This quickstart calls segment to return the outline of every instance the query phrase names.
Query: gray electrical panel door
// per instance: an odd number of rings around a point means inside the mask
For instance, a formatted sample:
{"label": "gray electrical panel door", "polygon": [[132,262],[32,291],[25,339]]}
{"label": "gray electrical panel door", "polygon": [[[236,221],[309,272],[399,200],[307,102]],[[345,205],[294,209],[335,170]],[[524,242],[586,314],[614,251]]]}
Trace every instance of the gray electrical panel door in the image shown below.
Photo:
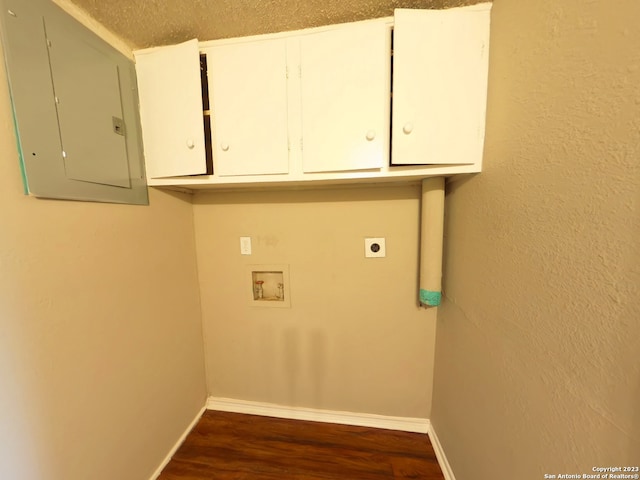
{"label": "gray electrical panel door", "polygon": [[[64,162],[67,176],[71,179],[123,187],[130,187],[129,169],[122,112],[118,68],[110,58],[81,39],[71,37],[55,22],[45,23],[45,28]],[[111,161],[101,161],[107,157]]]}
{"label": "gray electrical panel door", "polygon": [[148,198],[143,160],[135,69],[133,61],[112,47],[49,0],[0,0],[0,16],[3,43],[18,143],[28,193],[39,197],[135,204],[148,204]]}

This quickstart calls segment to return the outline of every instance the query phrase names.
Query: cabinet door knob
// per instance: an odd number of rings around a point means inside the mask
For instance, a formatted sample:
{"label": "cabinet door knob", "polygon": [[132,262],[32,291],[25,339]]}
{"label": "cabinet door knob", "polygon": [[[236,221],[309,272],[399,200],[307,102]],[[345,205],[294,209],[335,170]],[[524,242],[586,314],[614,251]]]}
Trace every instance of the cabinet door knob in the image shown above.
{"label": "cabinet door knob", "polygon": [[403,131],[405,134],[409,134],[412,132],[413,128],[413,124],[409,122],[410,123],[406,123],[403,127]]}
{"label": "cabinet door knob", "polygon": [[229,150],[229,145],[225,143],[222,143],[221,146],[222,151],[226,151],[225,152]]}
{"label": "cabinet door knob", "polygon": [[368,130],[366,134],[366,139],[369,141],[371,141],[375,139],[376,133],[374,130]]}
{"label": "cabinet door knob", "polygon": [[195,147],[195,143],[193,139],[189,138],[186,142],[186,145],[188,149],[193,149]]}

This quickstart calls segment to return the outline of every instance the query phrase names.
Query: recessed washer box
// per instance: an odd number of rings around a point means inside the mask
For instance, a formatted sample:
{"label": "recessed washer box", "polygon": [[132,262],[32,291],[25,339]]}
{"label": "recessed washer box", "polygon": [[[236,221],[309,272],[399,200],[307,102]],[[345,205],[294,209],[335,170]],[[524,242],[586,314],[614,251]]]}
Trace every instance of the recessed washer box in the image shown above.
{"label": "recessed washer box", "polygon": [[249,285],[247,289],[250,295],[250,303],[254,306],[290,308],[289,266],[281,264],[266,264],[264,265],[249,265],[248,278]]}

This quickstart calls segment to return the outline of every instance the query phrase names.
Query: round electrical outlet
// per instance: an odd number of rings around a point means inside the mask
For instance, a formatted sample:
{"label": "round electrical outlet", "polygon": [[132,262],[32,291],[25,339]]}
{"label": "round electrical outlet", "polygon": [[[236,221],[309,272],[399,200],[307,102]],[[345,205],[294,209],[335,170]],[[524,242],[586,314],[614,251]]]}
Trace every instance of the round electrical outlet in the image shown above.
{"label": "round electrical outlet", "polygon": [[372,258],[380,258],[386,256],[385,247],[385,238],[381,237],[375,238],[364,238],[365,248],[365,257]]}

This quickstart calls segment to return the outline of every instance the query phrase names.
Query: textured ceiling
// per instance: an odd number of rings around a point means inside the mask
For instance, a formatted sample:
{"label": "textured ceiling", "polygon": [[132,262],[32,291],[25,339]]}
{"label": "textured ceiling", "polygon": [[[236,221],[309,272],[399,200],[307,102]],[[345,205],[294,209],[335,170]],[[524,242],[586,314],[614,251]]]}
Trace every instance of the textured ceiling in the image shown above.
{"label": "textured ceiling", "polygon": [[133,49],[177,43],[196,37],[201,41],[284,31],[389,16],[393,15],[393,8],[441,8],[479,2],[471,0],[240,0],[70,0],[76,5],[123,40]]}

